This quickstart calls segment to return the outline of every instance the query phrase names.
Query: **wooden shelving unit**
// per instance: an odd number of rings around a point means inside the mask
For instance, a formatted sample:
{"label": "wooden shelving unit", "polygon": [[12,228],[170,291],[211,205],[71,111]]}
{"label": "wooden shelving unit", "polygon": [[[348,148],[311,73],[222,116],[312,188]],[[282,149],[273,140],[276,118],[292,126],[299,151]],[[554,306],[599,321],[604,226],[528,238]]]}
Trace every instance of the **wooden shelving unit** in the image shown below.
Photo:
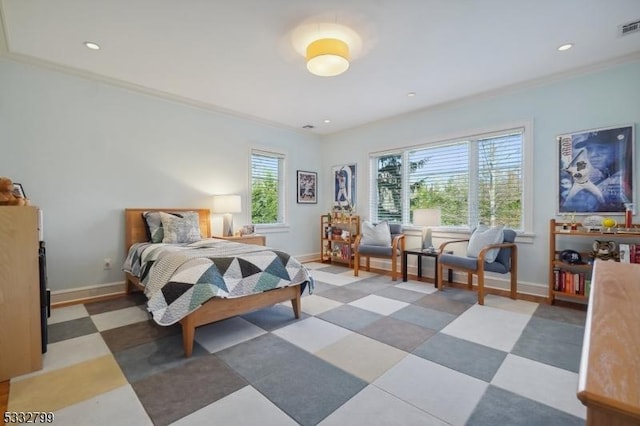
{"label": "wooden shelving unit", "polygon": [[356,238],[360,232],[360,217],[355,215],[333,218],[323,214],[320,220],[321,263],[336,263],[347,264],[351,269],[354,260],[353,245]]}
{"label": "wooden shelving unit", "polygon": [[[589,286],[593,266],[591,262],[590,251],[578,251],[585,264],[574,264],[565,262],[560,259],[560,254],[563,250],[558,250],[558,239],[573,238],[579,241],[591,243],[595,240],[627,241],[629,239],[636,239],[640,245],[640,229],[639,225],[633,225],[634,231],[614,232],[612,233],[586,231],[580,222],[573,224],[577,229],[571,231],[571,223],[561,222],[551,219],[549,229],[549,255],[548,302],[553,304],[556,298],[566,299],[580,303],[587,303],[589,294]],[[566,277],[571,274],[573,278],[578,276],[578,284],[564,290],[559,289],[557,283],[562,274]]]}

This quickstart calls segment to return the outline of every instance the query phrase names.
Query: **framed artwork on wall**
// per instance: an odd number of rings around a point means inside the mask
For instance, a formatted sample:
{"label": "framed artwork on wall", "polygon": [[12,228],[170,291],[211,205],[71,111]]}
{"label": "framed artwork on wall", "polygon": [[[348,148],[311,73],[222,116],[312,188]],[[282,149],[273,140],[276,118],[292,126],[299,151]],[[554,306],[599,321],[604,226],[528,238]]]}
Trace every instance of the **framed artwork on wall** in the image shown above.
{"label": "framed artwork on wall", "polygon": [[306,204],[317,204],[317,173],[315,172],[297,170],[297,203]]}
{"label": "framed artwork on wall", "polygon": [[594,129],[560,135],[557,137],[559,161],[557,206],[559,214],[591,214],[595,212],[606,214],[624,214],[627,206],[634,201],[634,134],[632,125]]}
{"label": "framed artwork on wall", "polygon": [[347,165],[332,166],[332,177],[334,181],[334,191],[333,204],[334,208],[345,209],[352,210],[356,203],[356,181],[357,177],[356,170],[356,164],[351,164]]}

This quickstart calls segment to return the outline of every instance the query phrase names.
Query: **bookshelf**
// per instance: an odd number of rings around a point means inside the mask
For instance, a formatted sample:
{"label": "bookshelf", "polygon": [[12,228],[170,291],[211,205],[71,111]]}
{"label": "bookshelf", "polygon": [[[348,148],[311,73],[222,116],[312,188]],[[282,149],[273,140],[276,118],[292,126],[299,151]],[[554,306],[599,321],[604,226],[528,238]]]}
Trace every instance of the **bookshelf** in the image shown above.
{"label": "bookshelf", "polygon": [[350,268],[353,267],[353,244],[360,231],[360,217],[356,215],[350,215],[331,217],[327,215],[323,215],[320,220],[321,246],[321,263],[338,263],[347,264]]}

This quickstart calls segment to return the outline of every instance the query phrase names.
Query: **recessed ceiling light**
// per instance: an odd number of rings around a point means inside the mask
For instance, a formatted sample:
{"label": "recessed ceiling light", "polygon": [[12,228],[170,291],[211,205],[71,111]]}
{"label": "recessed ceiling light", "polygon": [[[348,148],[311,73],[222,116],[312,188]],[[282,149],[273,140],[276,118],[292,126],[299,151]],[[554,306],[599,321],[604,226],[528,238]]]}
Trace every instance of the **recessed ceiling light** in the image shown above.
{"label": "recessed ceiling light", "polygon": [[408,92],[407,95],[409,97],[415,97],[416,95],[416,93],[414,92]]}
{"label": "recessed ceiling light", "polygon": [[326,119],[325,118],[324,123],[327,124],[331,123],[331,120],[330,119]]}
{"label": "recessed ceiling light", "polygon": [[99,50],[100,48],[100,46],[93,42],[87,41],[83,44],[88,48],[92,50]]}
{"label": "recessed ceiling light", "polygon": [[568,50],[573,47],[573,44],[571,43],[567,43],[562,45],[557,48],[558,51],[564,51]]}

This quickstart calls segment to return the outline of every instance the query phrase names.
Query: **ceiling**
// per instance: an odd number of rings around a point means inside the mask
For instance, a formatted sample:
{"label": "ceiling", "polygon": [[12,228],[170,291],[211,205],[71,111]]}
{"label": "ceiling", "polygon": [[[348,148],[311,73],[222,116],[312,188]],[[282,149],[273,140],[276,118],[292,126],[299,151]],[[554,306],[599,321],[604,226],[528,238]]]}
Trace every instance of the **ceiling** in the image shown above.
{"label": "ceiling", "polygon": [[[247,0],[0,0],[2,55],[17,60],[41,64],[205,107],[262,121],[299,129],[308,124],[315,127],[308,132],[327,134],[369,123],[377,120],[470,97],[614,63],[640,58],[640,31],[620,38],[619,25],[640,20],[640,0]],[[353,49],[350,69],[337,77],[317,77],[306,70],[301,39],[310,29],[320,31],[330,25],[347,26],[357,34],[360,43]],[[99,51],[88,50],[82,43],[90,40],[102,46]],[[563,43],[575,43],[573,48],[562,53],[556,50]]]}

